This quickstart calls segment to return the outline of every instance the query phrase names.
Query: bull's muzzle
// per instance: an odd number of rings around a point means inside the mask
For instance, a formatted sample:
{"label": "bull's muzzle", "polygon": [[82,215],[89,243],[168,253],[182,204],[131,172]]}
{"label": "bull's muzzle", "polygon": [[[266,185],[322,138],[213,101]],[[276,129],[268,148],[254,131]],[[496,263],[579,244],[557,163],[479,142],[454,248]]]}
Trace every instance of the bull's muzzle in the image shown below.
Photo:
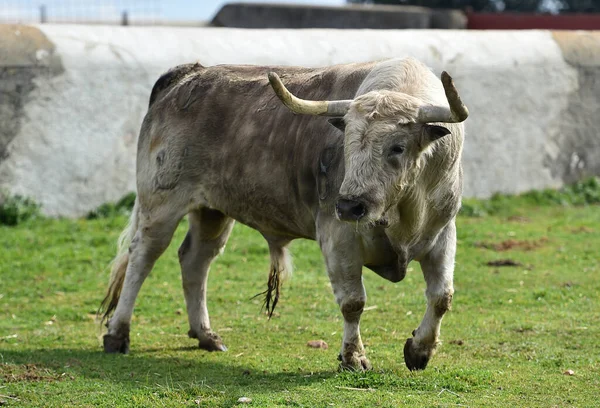
{"label": "bull's muzzle", "polygon": [[358,201],[349,199],[340,198],[336,203],[336,212],[339,219],[343,221],[358,221],[366,215],[367,211],[366,206],[362,203]]}

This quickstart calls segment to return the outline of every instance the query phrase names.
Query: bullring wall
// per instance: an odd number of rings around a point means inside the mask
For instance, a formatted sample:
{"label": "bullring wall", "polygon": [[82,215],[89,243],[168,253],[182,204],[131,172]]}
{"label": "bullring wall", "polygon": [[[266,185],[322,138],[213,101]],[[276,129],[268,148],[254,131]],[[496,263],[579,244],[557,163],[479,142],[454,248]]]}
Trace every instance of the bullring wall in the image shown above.
{"label": "bullring wall", "polygon": [[471,114],[466,123],[467,135],[463,161],[465,173],[465,196],[485,197],[495,192],[515,193],[547,187],[558,187],[586,176],[600,174],[600,32],[403,30],[258,30],[207,28],[133,27],[57,25],[23,26],[3,25],[0,29],[0,189],[30,197],[42,204],[44,212],[50,215],[77,216],[135,189],[135,157],[137,133],[146,110],[151,87],[162,72],[175,65],[198,60],[205,66],[222,63],[257,64],[281,64],[315,66],[411,55],[425,62],[438,73],[445,69],[451,73]]}

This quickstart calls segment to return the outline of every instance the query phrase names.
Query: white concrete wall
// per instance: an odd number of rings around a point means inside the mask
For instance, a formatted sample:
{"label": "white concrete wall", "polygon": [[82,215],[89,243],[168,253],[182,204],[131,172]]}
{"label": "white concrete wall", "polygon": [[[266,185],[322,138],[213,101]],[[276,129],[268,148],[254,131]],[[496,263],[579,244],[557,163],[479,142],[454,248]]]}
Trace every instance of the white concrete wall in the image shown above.
{"label": "white concrete wall", "polygon": [[[19,130],[8,148],[8,157],[0,162],[0,188],[33,198],[42,204],[45,212],[51,215],[82,215],[103,202],[115,200],[135,188],[135,157],[137,132],[146,110],[151,87],[162,72],[175,65],[198,60],[204,65],[224,63],[255,64],[276,64],[317,66],[411,55],[421,59],[436,71],[447,70],[453,77],[471,115],[466,123],[467,139],[464,155],[465,195],[484,197],[496,192],[514,193],[536,188],[561,186],[565,173],[554,168],[564,153],[560,140],[570,102],[580,89],[580,67],[563,56],[564,51],[553,33],[545,31],[497,32],[452,31],[298,30],[244,30],[240,29],[39,25],[39,29],[55,47],[50,57],[42,53],[33,64],[44,64],[44,58],[59,58],[63,69],[58,74],[37,76],[19,119]],[[599,33],[582,33],[592,44],[600,50]],[[600,62],[591,58],[592,75],[599,74]],[[600,112],[600,95],[590,103]],[[579,170],[589,167],[588,163],[577,163]],[[595,126],[594,118],[583,126]]]}

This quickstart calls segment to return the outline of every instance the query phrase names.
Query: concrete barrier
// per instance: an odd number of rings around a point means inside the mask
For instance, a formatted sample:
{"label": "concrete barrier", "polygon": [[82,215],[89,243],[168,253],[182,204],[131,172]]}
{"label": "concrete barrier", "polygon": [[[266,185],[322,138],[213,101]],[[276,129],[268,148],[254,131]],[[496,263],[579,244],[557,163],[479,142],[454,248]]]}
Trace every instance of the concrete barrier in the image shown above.
{"label": "concrete barrier", "polygon": [[531,189],[555,187],[588,175],[600,175],[600,32],[507,31],[337,30],[248,30],[243,29],[43,25],[39,26],[0,26],[0,189],[30,197],[41,203],[46,214],[73,216],[84,214],[101,203],[117,199],[127,192],[135,190],[135,157],[137,132],[146,109],[152,84],[164,70],[177,64],[198,60],[207,66],[219,63],[303,65],[316,66],[411,55],[424,61],[436,71],[449,70],[472,114],[466,123],[467,135],[464,156],[465,196],[485,197],[495,192],[516,193]]}

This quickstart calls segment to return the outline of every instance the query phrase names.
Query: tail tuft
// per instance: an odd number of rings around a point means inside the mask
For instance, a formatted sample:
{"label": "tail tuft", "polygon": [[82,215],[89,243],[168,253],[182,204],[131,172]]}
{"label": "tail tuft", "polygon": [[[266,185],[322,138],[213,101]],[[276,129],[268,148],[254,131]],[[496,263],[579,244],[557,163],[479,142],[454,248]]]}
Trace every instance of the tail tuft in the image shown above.
{"label": "tail tuft", "polygon": [[128,250],[132,240],[138,228],[138,201],[136,200],[127,226],[121,234],[118,240],[118,247],[117,254],[111,264],[111,275],[107,292],[100,306],[97,315],[102,314],[101,322],[107,321],[114,310],[116,309],[124,282],[129,258],[129,254]]}
{"label": "tail tuft", "polygon": [[290,278],[293,271],[291,259],[289,252],[286,247],[278,247],[270,246],[271,264],[268,280],[267,289],[263,292],[256,295],[253,298],[264,295],[263,309],[265,308],[270,319],[272,317],[275,308],[279,300],[281,286],[284,281]]}
{"label": "tail tuft", "polygon": [[102,301],[101,305],[98,311],[98,315],[102,314],[101,323],[107,321],[114,310],[115,310],[119,300],[125,277],[125,273],[127,268],[129,257],[128,252],[123,254],[120,254],[114,259],[111,270],[111,276],[106,296]]}

